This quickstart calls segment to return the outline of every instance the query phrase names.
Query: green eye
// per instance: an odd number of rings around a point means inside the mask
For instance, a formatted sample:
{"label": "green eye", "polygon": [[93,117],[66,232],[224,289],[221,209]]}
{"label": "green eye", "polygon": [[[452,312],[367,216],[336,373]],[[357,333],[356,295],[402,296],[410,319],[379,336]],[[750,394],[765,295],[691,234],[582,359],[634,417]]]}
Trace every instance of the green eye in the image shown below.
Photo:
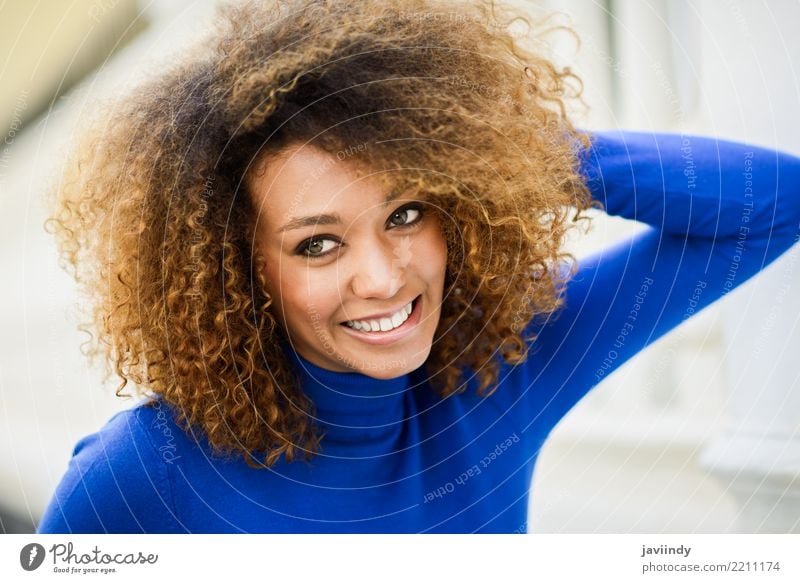
{"label": "green eye", "polygon": [[299,251],[300,253],[310,257],[318,257],[327,254],[333,247],[329,245],[326,246],[325,243],[335,243],[332,239],[324,238],[313,238],[303,243]]}
{"label": "green eye", "polygon": [[[313,259],[322,258],[328,255],[338,247],[345,245],[329,235],[319,235],[305,240],[296,248],[295,253],[308,259]],[[390,216],[387,227],[392,228],[396,228],[405,227],[414,228],[421,222],[424,212],[422,206],[418,203],[414,203],[398,209]]]}
{"label": "green eye", "polygon": [[421,212],[418,208],[408,207],[398,210],[391,215],[390,222],[395,226],[402,226],[416,222],[421,214]]}

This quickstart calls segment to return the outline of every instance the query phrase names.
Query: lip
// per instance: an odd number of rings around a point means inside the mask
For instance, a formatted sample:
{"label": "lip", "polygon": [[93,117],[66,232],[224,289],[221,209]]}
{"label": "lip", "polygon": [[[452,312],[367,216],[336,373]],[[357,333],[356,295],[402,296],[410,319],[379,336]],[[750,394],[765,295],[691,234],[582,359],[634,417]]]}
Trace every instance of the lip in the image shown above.
{"label": "lip", "polygon": [[[393,310],[379,314],[374,314],[369,316],[358,318],[354,318],[350,321],[359,320],[379,320],[383,318],[390,318],[393,314],[397,312],[410,302],[407,302]],[[411,300],[412,302],[416,300],[416,296],[415,298]]]}
{"label": "lip", "polygon": [[417,326],[421,318],[422,300],[422,294],[413,300],[412,311],[409,316],[401,326],[392,330],[385,332],[365,332],[360,330],[356,330],[343,323],[339,325],[349,334],[364,342],[375,345],[386,345],[398,341],[412,332]]}

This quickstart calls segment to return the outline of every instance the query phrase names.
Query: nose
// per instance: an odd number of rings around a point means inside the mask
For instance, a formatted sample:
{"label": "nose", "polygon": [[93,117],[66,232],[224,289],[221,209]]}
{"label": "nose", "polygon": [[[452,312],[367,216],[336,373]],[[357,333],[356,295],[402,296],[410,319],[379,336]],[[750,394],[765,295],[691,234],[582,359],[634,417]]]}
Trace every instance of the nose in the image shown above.
{"label": "nose", "polygon": [[351,283],[352,292],[360,298],[369,299],[392,299],[405,284],[405,268],[408,263],[407,249],[404,253],[403,241],[394,241],[371,242],[363,246],[354,258],[354,270]]}

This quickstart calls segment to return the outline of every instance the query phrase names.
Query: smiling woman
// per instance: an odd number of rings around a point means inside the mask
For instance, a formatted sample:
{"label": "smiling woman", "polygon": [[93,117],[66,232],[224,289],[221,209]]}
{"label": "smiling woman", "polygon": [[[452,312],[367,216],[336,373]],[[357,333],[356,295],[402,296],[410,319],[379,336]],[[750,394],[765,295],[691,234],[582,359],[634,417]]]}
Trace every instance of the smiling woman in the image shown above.
{"label": "smiling woman", "polygon": [[[534,53],[523,38],[508,32],[520,14],[488,1],[300,1],[240,4],[223,8],[208,53],[188,55],[184,62],[101,113],[76,147],[59,186],[52,226],[65,260],[90,300],[91,353],[111,362],[124,387],[130,383],[145,399],[78,443],[69,466],[38,529],[44,532],[525,532],[528,491],[537,454],[551,429],[598,380],[593,373],[607,360],[606,375],[678,323],[699,278],[708,283],[692,308],[696,313],[718,298],[740,232],[739,161],[748,159],[761,187],[748,212],[748,253],[736,255],[736,279],[726,289],[741,284],[794,242],[800,204],[777,189],[778,165],[783,188],[800,180],[797,160],[782,154],[704,138],[578,132],[565,115],[564,101],[577,96],[572,76]],[[585,262],[577,279],[562,245],[568,229],[603,197],[610,212],[648,222],[653,228],[637,238]],[[646,300],[633,325],[624,320],[643,281],[649,281]],[[686,149],[693,162],[693,188],[685,187]]]}
{"label": "smiling woman", "polygon": [[[369,175],[359,178],[333,155],[309,145],[290,148],[281,156],[269,156],[256,166],[247,183],[256,209],[256,248],[264,258],[265,291],[274,299],[273,309],[294,348],[310,362],[327,369],[342,372],[370,373],[377,378],[391,378],[414,371],[427,361],[440,317],[448,250],[437,214],[422,199],[407,199],[396,193],[384,196],[381,182]],[[282,227],[283,218],[292,216],[292,207],[301,208],[311,216],[290,218]]]}
{"label": "smiling woman", "polygon": [[[457,391],[465,365],[476,371],[486,391],[497,383],[496,351],[519,361],[527,349],[514,323],[557,308],[556,285],[563,274],[548,270],[559,258],[570,205],[586,208],[593,204],[578,172],[576,144],[587,142],[561,113],[562,99],[570,95],[569,76],[522,48],[501,25],[517,14],[485,2],[442,4],[413,0],[405,3],[261,2],[224,6],[207,57],[194,55],[120,102],[112,103],[84,135],[59,186],[57,213],[50,223],[64,255],[93,304],[94,351],[112,361],[121,380],[160,395],[192,423],[200,424],[214,446],[251,457],[260,451],[268,465],[317,450],[317,433],[310,424],[310,406],[283,354],[287,343],[314,363],[355,372],[387,357],[406,363],[395,373],[408,373],[426,362],[431,380],[443,395]],[[371,332],[372,326],[418,297],[415,336],[381,345],[399,332]],[[340,327],[341,322],[369,319],[370,332]],[[413,225],[400,225],[399,211],[418,219]]]}

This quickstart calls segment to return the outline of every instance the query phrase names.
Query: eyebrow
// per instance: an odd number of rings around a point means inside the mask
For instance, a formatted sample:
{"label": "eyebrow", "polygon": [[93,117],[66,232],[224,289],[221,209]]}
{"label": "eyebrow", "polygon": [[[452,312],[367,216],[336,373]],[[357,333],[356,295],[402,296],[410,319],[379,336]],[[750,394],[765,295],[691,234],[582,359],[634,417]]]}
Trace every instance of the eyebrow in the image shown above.
{"label": "eyebrow", "polygon": [[[332,214],[324,214],[301,217],[293,218],[276,232],[278,233],[310,226],[322,225],[341,224],[342,222],[340,215],[334,213]],[[389,193],[384,200],[383,204],[388,205],[406,192],[400,190],[396,190]]]}

